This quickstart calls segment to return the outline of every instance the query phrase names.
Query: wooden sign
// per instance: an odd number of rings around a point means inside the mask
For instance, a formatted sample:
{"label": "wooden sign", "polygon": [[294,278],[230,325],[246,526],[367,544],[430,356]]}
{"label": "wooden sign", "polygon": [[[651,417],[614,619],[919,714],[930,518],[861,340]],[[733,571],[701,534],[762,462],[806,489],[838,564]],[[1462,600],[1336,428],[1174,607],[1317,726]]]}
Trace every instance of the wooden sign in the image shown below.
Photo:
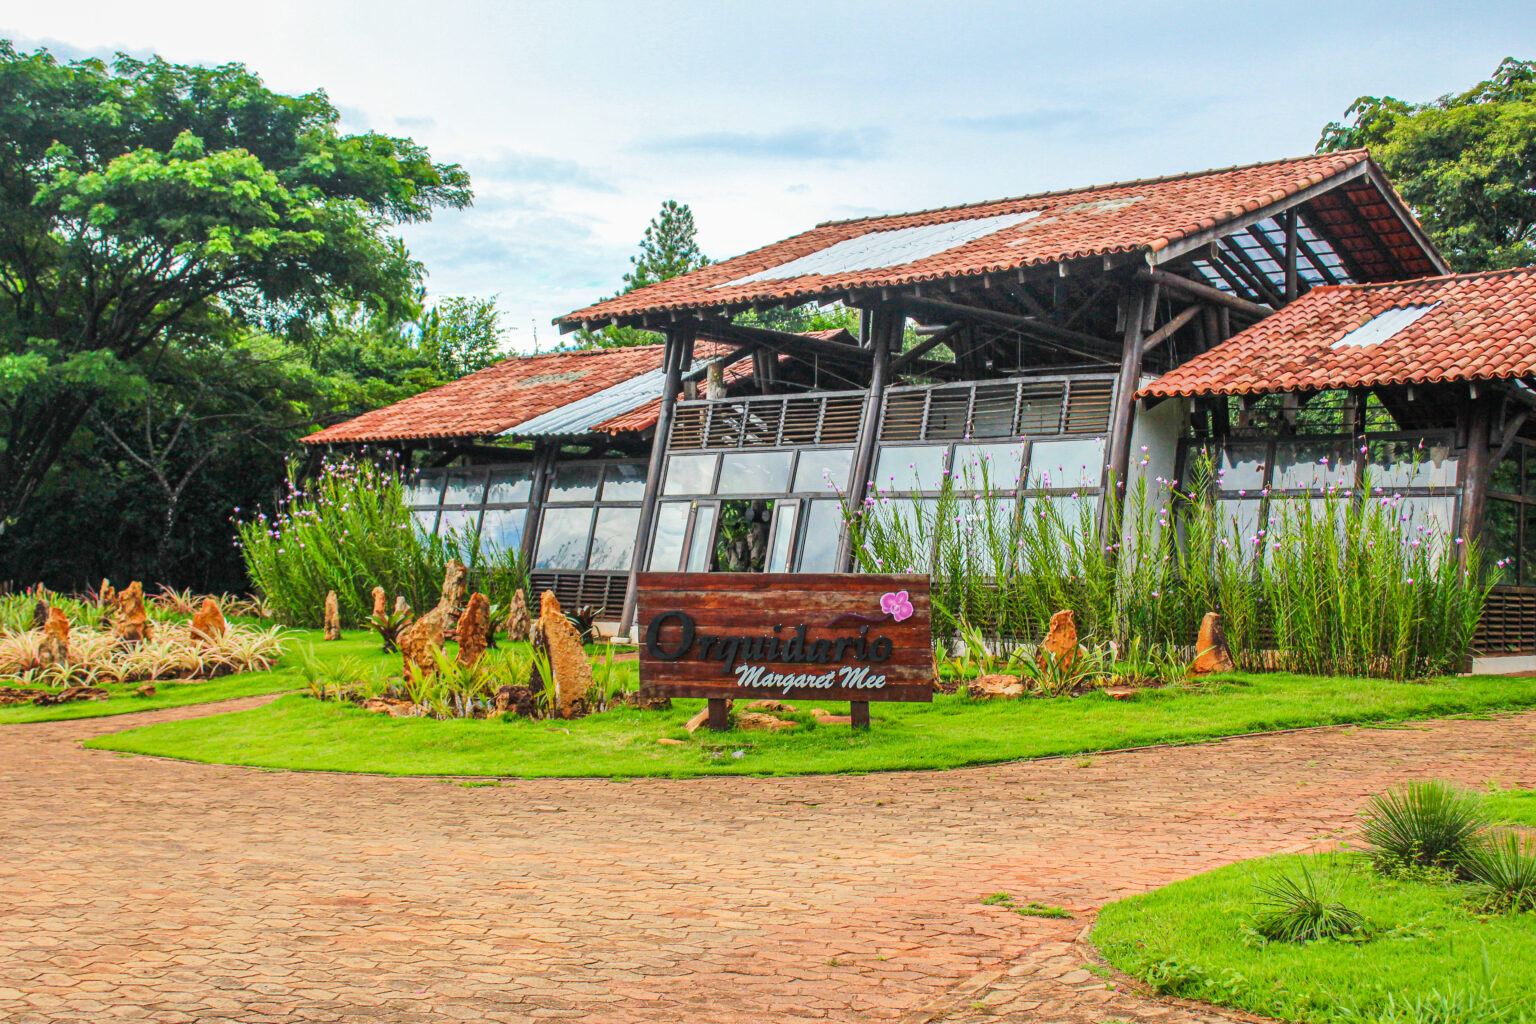
{"label": "wooden sign", "polygon": [[852,702],[854,724],[867,723],[869,701],[932,701],[932,656],[928,576],[916,575],[691,573],[640,573],[637,586],[640,687],[644,695],[711,699],[711,727],[724,727],[725,701],[734,698],[812,699]]}

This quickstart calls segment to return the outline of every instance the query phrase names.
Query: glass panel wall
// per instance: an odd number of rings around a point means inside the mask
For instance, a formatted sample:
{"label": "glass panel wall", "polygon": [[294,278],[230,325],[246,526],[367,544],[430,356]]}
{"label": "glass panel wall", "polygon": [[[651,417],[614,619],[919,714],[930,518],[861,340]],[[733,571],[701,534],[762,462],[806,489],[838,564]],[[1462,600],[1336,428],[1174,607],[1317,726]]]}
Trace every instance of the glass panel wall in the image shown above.
{"label": "glass panel wall", "polygon": [[1501,565],[1503,585],[1536,586],[1536,443],[1519,437],[1504,459],[1492,468],[1481,536],[1485,560]]}
{"label": "glass panel wall", "polygon": [[536,570],[627,572],[630,568],[638,526],[646,469],[643,461],[588,461],[556,463],[544,500],[532,567]]}
{"label": "glass panel wall", "polygon": [[835,571],[842,534],[841,498],[847,488],[853,459],[852,446],[835,447],[734,449],[707,453],[671,453],[667,458],[655,535],[647,565],[652,571],[672,571],[682,566],[688,571]]}

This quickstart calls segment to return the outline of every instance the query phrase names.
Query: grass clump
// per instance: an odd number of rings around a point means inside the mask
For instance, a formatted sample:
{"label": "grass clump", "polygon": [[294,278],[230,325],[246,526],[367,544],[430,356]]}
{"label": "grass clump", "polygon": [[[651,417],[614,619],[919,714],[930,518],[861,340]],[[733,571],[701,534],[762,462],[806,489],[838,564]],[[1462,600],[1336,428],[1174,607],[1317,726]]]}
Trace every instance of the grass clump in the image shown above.
{"label": "grass clump", "polygon": [[982,898],[981,902],[985,905],[1001,906],[1019,915],[1055,919],[1072,919],[1074,915],[1063,907],[1056,905],[1047,905],[1034,900],[1023,904],[1016,903],[1008,892],[997,892]]}
{"label": "grass clump", "polygon": [[1514,829],[1502,829],[1483,837],[1481,841],[1470,845],[1461,853],[1460,864],[1472,884],[1471,905],[1486,912],[1506,913],[1536,910],[1536,837]]}
{"label": "grass clump", "polygon": [[1324,889],[1302,860],[1298,866],[1298,875],[1281,874],[1272,880],[1255,884],[1262,898],[1258,902],[1260,909],[1252,921],[1253,929],[1264,941],[1302,943],[1329,939],[1362,938],[1369,932],[1364,917],[1337,900],[1335,890]]}
{"label": "grass clump", "polygon": [[1479,797],[1474,793],[1437,780],[1408,784],[1372,798],[1364,815],[1362,834],[1371,847],[1378,866],[1387,869],[1403,866],[1445,867],[1457,865],[1487,825]]}

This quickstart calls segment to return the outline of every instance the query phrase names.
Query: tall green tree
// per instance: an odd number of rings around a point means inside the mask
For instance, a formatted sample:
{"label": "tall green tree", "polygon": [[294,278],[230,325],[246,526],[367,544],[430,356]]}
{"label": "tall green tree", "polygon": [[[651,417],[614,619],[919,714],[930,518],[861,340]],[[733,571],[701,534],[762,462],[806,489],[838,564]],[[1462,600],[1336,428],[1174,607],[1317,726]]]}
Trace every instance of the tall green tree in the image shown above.
{"label": "tall green tree", "polygon": [[1536,62],[1506,58],[1490,78],[1463,92],[1416,105],[1391,97],[1360,96],[1346,111],[1344,120],[1325,126],[1318,147],[1319,152],[1367,146],[1455,269],[1464,272],[1536,264]]}
{"label": "tall green tree", "polygon": [[495,298],[447,296],[440,299],[424,314],[419,323],[419,345],[424,355],[435,364],[443,380],[452,380],[486,367],[506,357],[504,332]]}
{"label": "tall green tree", "polygon": [[[658,214],[649,222],[639,246],[639,252],[631,257],[632,271],[624,274],[621,295],[708,265],[711,261],[703,254],[696,240],[696,227],[691,207],[671,199],[664,201]],[[656,343],[660,337],[653,332],[629,327],[608,327],[594,331],[583,329],[576,334],[574,346],[578,348],[623,347]]]}
{"label": "tall green tree", "polygon": [[240,64],[206,68],[127,58],[62,63],[43,50],[25,54],[0,41],[0,530],[17,516],[97,406],[132,402],[153,385],[143,375],[145,360],[178,336],[187,348],[216,344],[220,333],[194,330],[217,318],[283,331],[337,302],[352,302],[399,319],[413,315],[421,270],[389,228],[471,202],[468,175],[456,165],[438,164],[412,140],[375,134],[343,135],[336,111],[321,91],[295,97],[274,93]]}

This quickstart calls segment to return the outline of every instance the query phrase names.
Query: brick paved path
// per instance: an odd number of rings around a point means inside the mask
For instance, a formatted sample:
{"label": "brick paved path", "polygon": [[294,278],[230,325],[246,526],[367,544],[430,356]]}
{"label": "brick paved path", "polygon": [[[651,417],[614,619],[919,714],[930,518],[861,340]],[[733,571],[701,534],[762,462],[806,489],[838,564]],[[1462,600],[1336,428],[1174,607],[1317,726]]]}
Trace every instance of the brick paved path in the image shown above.
{"label": "brick paved path", "polygon": [[[1322,730],[1185,747],[953,771],[830,778],[516,782],[475,789],[440,780],[292,774],[182,764],[81,749],[74,740],[127,726],[211,712],[193,707],[106,720],[0,727],[0,1021],[35,1021],[634,1021],[989,1021],[1216,1020],[1215,1014],[1113,990],[1085,968],[1090,952],[1074,941],[1101,903],[1240,858],[1295,847],[1345,828],[1367,796],[1401,779],[1438,775],[1474,784],[1536,785],[1536,713],[1491,720],[1440,721],[1407,729]],[[1075,910],[1073,921],[1028,920],[978,899],[997,890]]]}

